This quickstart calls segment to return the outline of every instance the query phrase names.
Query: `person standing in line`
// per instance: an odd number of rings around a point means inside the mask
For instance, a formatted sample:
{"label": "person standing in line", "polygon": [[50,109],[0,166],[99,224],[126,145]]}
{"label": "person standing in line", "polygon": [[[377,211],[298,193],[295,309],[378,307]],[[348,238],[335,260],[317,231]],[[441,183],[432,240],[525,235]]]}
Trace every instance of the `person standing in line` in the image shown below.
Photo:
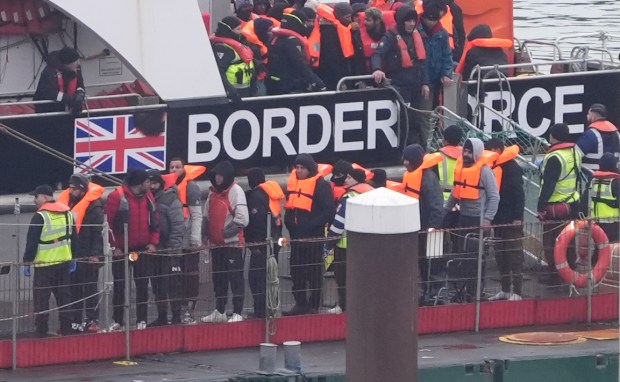
{"label": "person standing in line", "polygon": [[525,194],[523,180],[523,171],[515,159],[519,153],[519,146],[515,145],[505,148],[503,142],[497,138],[492,138],[486,142],[485,146],[487,150],[493,151],[499,155],[497,159],[491,165],[495,175],[500,193],[500,199],[497,212],[492,224],[497,225],[494,229],[494,235],[502,240],[503,247],[496,248],[495,255],[496,262],[500,273],[501,291],[489,298],[490,301],[501,300],[518,301],[522,300],[522,285],[523,277],[522,270],[524,261],[523,244],[523,224],[525,204]]}
{"label": "person standing in line", "polygon": [[[86,298],[87,299],[73,307],[75,313],[73,323],[73,328],[83,331],[99,332],[100,328],[98,322],[99,317],[98,304],[98,284],[99,270],[102,264],[101,260],[103,255],[103,229],[104,217],[102,197],[105,191],[103,187],[89,181],[87,177],[81,174],[73,174],[69,181],[69,187],[58,196],[58,201],[68,206],[74,215],[76,230],[79,234],[77,244],[77,249],[73,257],[80,260],[76,265],[75,271],[71,273],[72,294],[74,302]],[[87,317],[84,321],[84,310]]]}
{"label": "person standing in line", "polygon": [[183,206],[178,196],[177,188],[175,184],[177,173],[163,175],[157,170],[149,170],[150,189],[154,196],[159,216],[160,235],[159,254],[151,256],[150,260],[151,266],[151,282],[157,306],[158,318],[146,326],[151,327],[168,325],[168,303],[170,303],[172,316],[170,323],[175,324],[181,324],[182,284],[181,259],[183,238],[185,233]]}
{"label": "person standing in line", "polygon": [[52,188],[46,184],[36,187],[30,195],[34,196],[34,200],[37,210],[30,221],[23,258],[25,276],[30,276],[30,265],[34,266],[33,294],[36,334],[40,338],[48,336],[49,300],[52,292],[56,300],[56,304],[59,308],[60,334],[65,335],[75,334],[71,324],[72,318],[68,309],[71,302],[70,277],[70,264],[77,247],[77,231],[74,224],[74,219],[67,205],[54,201]]}
{"label": "person standing in line", "polygon": [[306,241],[302,239],[313,239],[325,237],[325,227],[332,222],[335,214],[334,198],[330,184],[318,172],[318,165],[310,154],[301,153],[295,160],[295,168],[291,173],[287,185],[285,207],[285,225],[289,232],[291,241],[290,272],[293,284],[292,291],[295,303],[292,309],[283,314],[289,316],[310,313],[318,313],[321,297],[323,261],[323,242]]}
{"label": "person standing in line", "polygon": [[[243,251],[244,239],[243,231],[249,222],[249,216],[245,194],[241,188],[235,181],[235,174],[233,166],[228,160],[219,163],[208,173],[211,184],[210,192],[206,202],[203,215],[204,219],[204,226],[208,228],[208,239],[211,253],[213,286],[216,300],[216,306],[213,312],[201,318],[202,322],[214,323],[225,322],[238,322],[243,321],[242,313],[245,291],[243,271],[244,267]],[[229,284],[232,291],[233,313],[229,320],[225,309],[228,298]]]}
{"label": "person standing in line", "polygon": [[613,153],[604,153],[599,162],[599,170],[594,172],[592,181],[589,190],[589,216],[596,219],[597,223],[603,230],[606,234],[611,244],[620,241],[619,225],[620,211],[620,175],[618,167],[618,160]]}
{"label": "person standing in line", "polygon": [[[112,271],[114,279],[113,304],[113,322],[107,331],[117,331],[122,329],[124,323],[125,283],[129,275],[125,274],[124,256],[130,256],[130,266],[136,288],[136,311],[137,315],[136,328],[141,330],[146,328],[148,315],[148,297],[149,265],[148,252],[155,252],[160,240],[159,227],[159,217],[154,198],[150,190],[150,182],[147,172],[142,169],[130,169],[125,176],[124,183],[109,194],[104,210],[111,226],[110,243],[113,248],[113,256]],[[124,253],[125,223],[128,227],[127,236],[129,253]],[[129,255],[133,253],[137,254],[137,258]]]}
{"label": "person standing in line", "polygon": [[592,104],[589,109],[587,116],[588,128],[579,138],[576,143],[582,154],[583,160],[583,166],[591,172],[599,170],[599,161],[604,153],[608,152],[614,154],[616,158],[620,158],[620,134],[616,126],[607,119],[607,108],[602,104]]}
{"label": "person standing in line", "polygon": [[199,292],[199,273],[200,251],[202,244],[202,193],[196,180],[206,171],[206,167],[198,165],[189,165],[179,157],[173,157],[169,164],[169,173],[178,175],[176,182],[179,198],[183,206],[183,213],[185,221],[185,234],[183,240],[184,255],[181,260],[183,300],[182,306],[185,311],[182,318],[182,324],[195,324],[194,312]]}

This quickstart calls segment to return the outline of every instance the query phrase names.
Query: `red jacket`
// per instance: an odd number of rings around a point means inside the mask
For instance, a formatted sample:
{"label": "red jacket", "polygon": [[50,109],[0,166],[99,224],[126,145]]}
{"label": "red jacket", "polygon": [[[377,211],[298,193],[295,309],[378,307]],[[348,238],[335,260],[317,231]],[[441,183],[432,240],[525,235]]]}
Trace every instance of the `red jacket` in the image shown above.
{"label": "red jacket", "polygon": [[[147,198],[151,200],[154,206],[154,198],[150,191],[141,197],[138,197],[133,194],[128,186],[122,185],[123,192],[128,202],[129,207],[128,222],[129,231],[128,240],[130,250],[138,250],[143,249],[148,244],[159,245],[159,216],[157,210],[151,211]],[[111,245],[117,248],[124,249],[123,223],[120,220],[119,212],[120,200],[120,196],[118,188],[108,195],[105,210],[112,233],[110,236],[110,241]]]}

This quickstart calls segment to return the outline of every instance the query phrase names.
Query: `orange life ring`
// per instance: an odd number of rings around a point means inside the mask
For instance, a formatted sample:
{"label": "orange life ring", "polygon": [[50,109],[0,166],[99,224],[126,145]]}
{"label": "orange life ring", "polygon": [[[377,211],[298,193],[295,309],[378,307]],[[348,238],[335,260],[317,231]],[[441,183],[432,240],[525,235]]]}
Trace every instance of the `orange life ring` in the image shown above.
{"label": "orange life ring", "polygon": [[[577,230],[582,229],[586,229],[588,224],[584,219],[579,221],[574,221],[565,227],[557,238],[554,250],[554,257],[557,271],[560,277],[564,280],[580,288],[588,286],[588,274],[575,272],[569,265],[567,259],[567,250],[569,245],[576,235]],[[591,272],[592,277],[595,283],[600,282],[605,275],[611,262],[611,248],[606,234],[597,224],[592,223],[591,227],[592,231],[592,237],[598,249],[598,259]]]}

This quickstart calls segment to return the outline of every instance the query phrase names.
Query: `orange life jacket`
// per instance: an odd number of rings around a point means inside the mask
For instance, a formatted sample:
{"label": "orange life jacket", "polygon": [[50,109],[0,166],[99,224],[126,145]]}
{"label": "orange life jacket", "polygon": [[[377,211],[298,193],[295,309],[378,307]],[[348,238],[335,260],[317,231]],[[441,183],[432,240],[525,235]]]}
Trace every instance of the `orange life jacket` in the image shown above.
{"label": "orange life jacket", "polygon": [[514,44],[511,40],[507,39],[499,38],[480,38],[473,40],[466,43],[461,59],[455,71],[457,73],[462,73],[463,69],[464,69],[467,55],[470,49],[474,47],[493,48],[497,48],[508,49],[513,48]]}
{"label": "orange life jacket", "polygon": [[383,0],[370,0],[369,5],[368,3],[368,8],[374,7],[379,9],[383,11],[388,11],[392,9],[394,3],[393,1]]}
{"label": "orange life jacket", "polygon": [[288,7],[283,10],[283,14],[290,14],[294,11],[296,10],[296,9],[292,7]]}
{"label": "orange life jacket", "polygon": [[503,170],[501,165],[510,161],[514,159],[519,155],[520,149],[518,145],[511,145],[513,146],[506,147],[503,151],[493,163],[492,168],[494,172],[496,180],[498,186],[498,190],[501,190]]}
{"label": "orange life jacket", "polygon": [[67,212],[71,209],[65,204],[57,201],[55,202],[47,202],[42,205],[37,211],[45,211],[62,213]]}
{"label": "orange life jacket", "polygon": [[339,202],[346,193],[347,189],[343,186],[335,186],[332,182],[332,191],[334,196],[334,200],[337,202]]}
{"label": "orange life jacket", "polygon": [[310,63],[311,59],[310,52],[308,44],[308,40],[307,38],[292,30],[288,29],[278,28],[274,28],[272,31],[274,37],[270,45],[274,45],[277,40],[281,37],[286,38],[293,36],[300,40],[304,48],[304,52],[306,57],[307,62]]}
{"label": "orange life jacket", "polygon": [[[75,95],[77,91],[77,87],[78,81],[77,76],[70,80],[68,85],[66,89],[65,90],[65,85],[64,78],[61,71],[57,69],[56,72],[57,81],[59,92],[64,93],[71,96]],[[62,100],[58,100],[59,103]]]}
{"label": "orange life jacket", "polygon": [[364,171],[365,177],[365,181],[369,181],[370,180],[374,177],[374,173],[371,170],[367,169],[356,163],[352,163],[352,167],[355,169],[360,169]]}
{"label": "orange life jacket", "polygon": [[593,128],[601,132],[614,132],[618,131],[617,127],[607,120],[598,120],[588,126],[591,128]]}
{"label": "orange life jacket", "polygon": [[[409,50],[407,44],[399,33],[396,27],[391,29],[391,30],[396,36],[397,43],[400,50],[401,66],[403,68],[411,68],[414,66],[414,62],[412,58],[409,53]],[[426,58],[426,51],[424,45],[423,40],[420,34],[417,30],[414,30],[412,36],[414,44],[415,53],[418,61],[425,60]]]}
{"label": "orange life jacket", "polygon": [[206,167],[197,165],[184,165],[185,176],[182,181],[178,185],[178,192],[179,198],[183,204],[184,216],[186,220],[189,216],[189,211],[187,201],[187,188],[188,182],[193,180],[197,178],[203,174],[207,169]]}
{"label": "orange life jacket", "polygon": [[254,57],[253,53],[250,47],[247,46],[238,41],[231,38],[220,37],[216,36],[211,36],[210,40],[212,44],[218,44],[216,43],[224,44],[229,46],[238,54],[240,58],[243,62],[248,63],[252,61]]}
{"label": "orange life jacket", "polygon": [[290,174],[287,186],[287,195],[285,205],[285,209],[299,209],[307,211],[311,211],[317,181],[324,176],[320,174],[301,180],[297,179],[296,171],[294,170]]}
{"label": "orange life jacket", "polygon": [[368,184],[366,183],[357,183],[357,184],[346,189],[347,192],[352,191],[353,191],[360,194],[374,190],[374,188]]}
{"label": "orange life jacket", "polygon": [[330,174],[331,174],[332,170],[333,170],[333,166],[329,164],[318,163],[318,171],[317,175],[324,177]]}
{"label": "orange life jacket", "polygon": [[247,41],[256,45],[260,48],[261,57],[266,56],[268,52],[268,48],[256,35],[254,29],[254,19],[249,22],[242,28],[241,33],[246,37]]}
{"label": "orange life jacket", "polygon": [[394,181],[388,180],[386,182],[386,188],[400,193],[404,193],[404,184]]}
{"label": "orange life jacket", "polygon": [[[74,220],[78,234],[79,234],[86,211],[91,203],[99,199],[103,196],[105,189],[101,186],[91,182],[89,182],[87,190],[83,198],[75,205],[71,209],[74,215]],[[66,189],[58,196],[57,201],[68,206],[70,202],[70,189]]]}
{"label": "orange life jacket", "polygon": [[363,47],[364,57],[369,58],[373,55],[377,47],[379,46],[380,40],[374,40],[369,34],[365,25],[365,14],[361,12],[360,17],[360,35]]}
{"label": "orange life jacket", "polygon": [[463,199],[475,200],[479,198],[480,184],[480,180],[482,168],[488,164],[489,158],[485,158],[484,154],[475,164],[470,167],[463,167],[463,161],[462,156],[458,158],[455,168],[453,194],[455,198],[460,200]]}
{"label": "orange life jacket", "polygon": [[439,151],[448,157],[454,159],[458,159],[458,157],[462,156],[462,146],[454,146],[448,145],[450,146],[445,146],[439,149]]}
{"label": "orange life jacket", "polygon": [[[336,26],[341,49],[344,57],[347,58],[354,56],[354,50],[351,32],[351,26],[345,26],[338,21],[333,12],[333,8],[324,4],[320,4],[317,9],[317,15],[327,20]],[[321,35],[318,17],[315,21],[315,25],[308,39],[308,43],[313,66],[318,67],[319,65],[321,45]]]}
{"label": "orange life jacket", "polygon": [[419,199],[424,171],[437,165],[444,160],[440,153],[425,154],[422,164],[415,170],[410,172],[405,172],[402,183],[404,187],[403,193],[414,198]]}
{"label": "orange life jacket", "polygon": [[260,184],[259,187],[268,195],[269,199],[269,207],[273,217],[276,221],[277,226],[282,226],[281,217],[281,202],[285,197],[284,193],[282,189],[278,183],[272,180],[269,180],[265,182]]}

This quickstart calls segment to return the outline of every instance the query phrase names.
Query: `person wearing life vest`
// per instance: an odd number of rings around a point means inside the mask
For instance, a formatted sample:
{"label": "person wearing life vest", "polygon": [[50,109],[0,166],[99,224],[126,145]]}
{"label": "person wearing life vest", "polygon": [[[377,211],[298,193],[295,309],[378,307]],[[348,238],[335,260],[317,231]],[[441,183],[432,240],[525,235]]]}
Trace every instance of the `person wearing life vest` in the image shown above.
{"label": "person wearing life vest", "polygon": [[466,42],[466,34],[464,26],[464,21],[463,12],[460,6],[456,2],[455,0],[447,0],[446,14],[441,19],[442,23],[449,32],[452,41],[451,46],[453,54],[453,59],[455,62],[459,62],[462,56]]}
{"label": "person wearing life vest", "polygon": [[620,158],[620,134],[616,126],[607,120],[607,111],[605,105],[601,104],[594,104],[590,106],[587,116],[589,127],[577,141],[576,143],[583,156],[583,166],[592,172],[598,170],[598,163],[604,152],[612,153],[618,158]]}
{"label": "person wearing life vest", "polygon": [[[181,258],[183,239],[185,232],[183,210],[183,206],[180,200],[175,182],[178,175],[175,173],[162,175],[159,170],[152,169],[148,171],[150,183],[150,189],[155,198],[158,214],[159,212],[160,242],[158,248],[159,252],[156,256],[152,256],[150,263],[151,268],[150,279],[157,308],[158,315],[155,320],[147,324],[147,328],[181,323],[182,285],[182,277]],[[171,320],[168,319],[168,303],[170,303],[171,313]]]}
{"label": "person wearing life vest", "polygon": [[[449,42],[449,34],[440,22],[441,14],[445,10],[445,6],[441,6],[430,0],[429,2],[424,4],[424,12],[420,17],[421,21],[418,29],[423,39],[427,57],[425,62],[429,80],[429,91],[421,98],[420,109],[429,111],[435,109],[440,103],[440,98],[442,91],[444,85],[452,82],[453,72],[453,64],[452,51]],[[417,116],[421,125],[420,130],[421,139],[424,147],[432,128],[431,117],[430,113],[419,113]]]}
{"label": "person wearing life vest", "polygon": [[495,250],[495,257],[500,274],[501,291],[489,298],[490,301],[499,300],[520,301],[522,293],[522,282],[523,278],[522,271],[524,261],[523,244],[523,223],[525,203],[525,194],[523,180],[523,171],[515,159],[519,153],[519,147],[515,145],[505,148],[503,142],[497,138],[492,138],[485,143],[485,148],[500,155],[491,165],[500,191],[500,199],[497,212],[493,221],[495,236],[503,240],[503,248]]}
{"label": "person wearing life vest", "polygon": [[351,26],[353,10],[349,4],[341,2],[334,5],[333,8],[325,4],[321,4],[317,10],[317,19],[316,24],[308,38],[308,42],[312,65],[316,74],[322,79],[328,90],[336,90],[337,83],[342,78],[351,75],[351,62],[354,55],[353,39]]}
{"label": "person wearing life vest", "polygon": [[367,182],[370,185],[374,188],[386,187],[387,181],[387,174],[385,170],[383,169],[375,169],[371,170],[372,174]]}
{"label": "person wearing life vest", "polygon": [[254,62],[254,51],[248,46],[245,38],[241,33],[241,23],[238,18],[231,16],[227,16],[218,22],[215,35],[210,38],[220,73],[227,84],[233,88],[240,97],[248,97],[253,95],[254,87],[256,79],[256,70]]}
{"label": "person wearing life vest", "polygon": [[370,0],[368,4],[369,9],[370,8],[376,8],[383,11],[388,11],[392,10],[394,5],[398,3],[394,0]]}
{"label": "person wearing life vest", "polygon": [[99,315],[98,304],[98,277],[103,255],[103,240],[102,236],[104,217],[102,197],[104,193],[103,187],[89,181],[87,177],[81,174],[73,174],[70,178],[68,187],[59,195],[57,200],[70,208],[75,220],[76,230],[79,234],[77,242],[77,248],[73,255],[74,259],[78,259],[75,271],[71,273],[71,289],[73,301],[81,301],[71,308],[74,313],[72,328],[80,330],[96,332],[100,330],[98,322]]}
{"label": "person wearing life vest", "polygon": [[37,186],[30,194],[34,196],[34,202],[38,210],[32,217],[27,235],[25,251],[23,255],[24,271],[25,276],[30,276],[30,265],[34,266],[33,294],[34,308],[35,313],[42,312],[35,316],[36,337],[48,337],[49,299],[53,292],[57,306],[61,307],[59,313],[61,335],[73,334],[71,307],[66,306],[71,303],[70,276],[70,263],[77,248],[77,232],[75,228],[73,216],[67,206],[54,200],[52,187],[46,185]]}
{"label": "person wearing life vest", "polygon": [[271,4],[269,0],[254,0],[253,11],[253,13],[260,16],[264,15],[268,14],[267,13],[271,8]]}
{"label": "person wearing life vest", "polygon": [[295,160],[295,168],[291,173],[287,184],[286,193],[284,222],[291,239],[290,272],[293,284],[292,289],[295,304],[293,308],[283,314],[288,315],[297,315],[309,313],[318,313],[321,297],[321,289],[323,272],[323,242],[310,240],[306,241],[302,239],[310,239],[323,238],[325,234],[325,227],[332,222],[335,212],[334,200],[331,188],[329,184],[318,171],[318,165],[310,154],[301,153]]}
{"label": "person wearing life vest", "polygon": [[565,124],[559,123],[551,126],[549,130],[549,141],[552,145],[544,158],[541,167],[541,187],[537,205],[537,209],[540,220],[549,222],[544,224],[543,244],[545,257],[548,265],[546,282],[557,284],[561,281],[557,275],[554,258],[554,251],[555,241],[565,224],[557,221],[569,219],[578,215],[580,196],[580,169],[582,161],[581,152],[574,143],[570,143],[569,127]]}
{"label": "person wearing life vest", "polygon": [[307,18],[305,12],[296,10],[291,13],[283,15],[281,29],[274,29],[271,45],[268,56],[269,68],[266,82],[268,94],[273,95],[296,93],[302,93],[308,90],[316,91],[325,89],[324,83],[312,70],[310,66],[310,55],[306,35],[307,30],[305,24]]}
{"label": "person wearing life vest", "polygon": [[343,160],[338,160],[334,165],[332,171],[332,175],[330,179],[330,182],[332,186],[333,195],[334,195],[335,206],[339,205],[342,198],[346,193],[346,188],[344,184],[350,171],[353,167],[351,163],[347,161]]}
{"label": "person wearing life vest", "polygon": [[255,89],[253,93],[254,96],[264,96],[268,94],[264,82],[267,75],[268,53],[268,48],[270,45],[274,23],[272,19],[265,17],[260,17],[249,22],[243,27],[242,32],[247,41],[246,44],[254,51],[254,62],[256,73],[256,78]]}
{"label": "person wearing life vest", "polygon": [[463,137],[463,131],[458,125],[451,125],[443,129],[443,134],[442,147],[437,151],[442,155],[443,159],[438,165],[438,174],[443,193],[444,201],[447,201],[453,189],[454,181],[454,171],[458,158],[462,156],[462,147],[460,143]]}
{"label": "person wearing life vest", "polygon": [[[492,30],[487,24],[479,24],[473,28],[467,37],[467,43],[462,57],[455,71],[461,74],[463,81],[469,81],[474,68],[478,65],[482,67],[486,66],[501,65],[506,65],[509,63],[505,49],[509,49],[513,47],[513,42],[507,39],[493,38]],[[486,75],[491,70],[485,70],[480,72],[480,78],[487,78]],[[508,69],[504,68],[499,71],[507,76],[508,74]],[[492,73],[488,75],[492,77],[498,77]]]}
{"label": "person wearing life vest", "polygon": [[[124,324],[130,324],[124,322],[125,288],[125,280],[130,276],[125,274],[124,256],[129,256],[131,269],[136,289],[136,317],[137,329],[141,330],[146,328],[148,316],[148,286],[150,273],[148,253],[155,252],[160,241],[159,226],[159,218],[154,197],[150,191],[150,182],[147,172],[142,169],[130,169],[126,174],[123,185],[118,187],[108,195],[104,210],[111,228],[109,239],[113,252],[112,272],[114,279],[113,304],[113,322],[107,331],[116,331],[121,330]],[[127,235],[127,252],[125,248],[125,224],[128,228]]]}
{"label": "person wearing life vest", "polygon": [[340,201],[336,210],[336,214],[333,221],[329,227],[327,237],[333,239],[326,242],[324,249],[324,255],[327,256],[333,251],[333,260],[328,269],[333,270],[338,290],[338,304],[334,307],[327,310],[327,314],[340,314],[346,310],[346,263],[347,241],[345,227],[347,199],[354,197],[374,189],[365,182],[366,174],[361,168],[354,168],[351,166],[345,177],[343,185],[345,192]]}
{"label": "person wearing life vest", "polygon": [[[420,34],[417,30],[418,16],[416,12],[412,7],[406,5],[399,7],[395,14],[396,26],[390,29],[385,33],[371,58],[371,67],[373,78],[377,84],[382,84],[388,77],[405,102],[416,108],[420,105],[422,98],[428,95],[430,85],[425,64],[426,56],[426,51]],[[426,141],[421,134],[417,113],[407,109],[409,123],[406,129],[407,143],[418,143],[425,147]]]}
{"label": "person wearing life vest", "polygon": [[[208,174],[211,185],[203,214],[211,254],[213,286],[216,302],[215,308],[212,313],[201,318],[202,322],[212,323],[225,322],[238,322],[243,321],[242,313],[245,291],[243,271],[244,267],[243,246],[245,242],[243,229],[250,223],[245,193],[235,181],[235,173],[232,163],[228,161],[224,161],[217,164]],[[233,313],[229,320],[226,314],[229,284],[232,291]]]}
{"label": "person wearing life vest", "polygon": [[[282,217],[281,206],[285,197],[284,192],[278,183],[272,180],[266,181],[264,171],[259,168],[251,168],[247,175],[249,190],[245,192],[249,214],[249,223],[243,232],[251,253],[248,281],[253,297],[254,317],[263,319],[266,315],[266,269],[268,249],[265,244],[251,244],[255,243],[264,243],[268,236],[267,224],[271,224],[270,231],[271,238],[276,242],[273,255],[277,258],[279,250],[277,243],[282,234]],[[270,316],[275,312],[269,312]],[[268,223],[268,216],[271,217]]]}
{"label": "person wearing life vest", "polygon": [[249,21],[258,17],[259,16],[253,13],[254,4],[254,0],[234,0],[235,9],[235,13],[236,17],[241,21],[242,26]]}
{"label": "person wearing life vest", "polygon": [[41,73],[33,99],[33,101],[40,101],[47,100],[57,102],[49,104],[35,104],[36,113],[41,113],[61,111],[69,111],[74,116],[79,115],[82,110],[85,97],[85,88],[83,80],[78,52],[69,47],[65,47],[58,51],[51,52],[46,59],[47,63],[45,68]]}
{"label": "person wearing life vest", "polygon": [[206,170],[205,166],[187,165],[181,157],[173,157],[169,163],[169,174],[177,174],[176,182],[179,198],[183,207],[185,232],[182,247],[185,254],[181,259],[183,300],[182,307],[183,312],[182,322],[186,324],[192,324],[196,322],[193,315],[199,293],[199,276],[200,248],[202,244],[202,193],[196,181]]}
{"label": "person wearing life vest", "polygon": [[370,74],[371,67],[370,62],[371,58],[379,44],[386,31],[386,26],[383,18],[383,14],[378,8],[367,8],[360,20],[359,33],[359,39],[354,35],[353,41],[355,50],[355,54],[353,62],[353,71],[355,75],[359,75]]}
{"label": "person wearing life vest", "polygon": [[589,216],[595,219],[597,223],[603,230],[607,236],[610,242],[619,242],[620,196],[620,176],[618,166],[618,160],[613,153],[604,153],[599,162],[599,170],[594,172],[592,180],[590,184],[588,202],[589,200]]}

